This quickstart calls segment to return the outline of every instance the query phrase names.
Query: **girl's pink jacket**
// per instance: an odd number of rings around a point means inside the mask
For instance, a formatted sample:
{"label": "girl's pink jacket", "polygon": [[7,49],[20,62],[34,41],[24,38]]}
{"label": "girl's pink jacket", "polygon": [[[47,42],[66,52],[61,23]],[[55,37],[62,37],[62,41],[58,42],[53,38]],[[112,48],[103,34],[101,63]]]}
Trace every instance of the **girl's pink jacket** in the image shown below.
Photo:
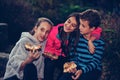
{"label": "girl's pink jacket", "polygon": [[53,28],[48,36],[45,49],[45,52],[47,52],[58,55],[59,56],[64,54],[63,52],[62,54],[61,41],[57,38],[58,30],[59,27],[65,25],[63,24],[58,24],[58,25],[53,27]]}
{"label": "girl's pink jacket", "polygon": [[[58,56],[63,55],[61,56],[65,56],[63,52],[62,53],[61,42],[57,37],[58,33],[58,29],[60,26],[64,26],[64,24],[58,24],[58,25],[53,27],[53,28],[48,36],[46,44],[45,51],[43,52],[47,52],[58,55]],[[92,34],[94,36],[98,39],[100,38],[102,30],[99,26],[98,28],[93,31]]]}

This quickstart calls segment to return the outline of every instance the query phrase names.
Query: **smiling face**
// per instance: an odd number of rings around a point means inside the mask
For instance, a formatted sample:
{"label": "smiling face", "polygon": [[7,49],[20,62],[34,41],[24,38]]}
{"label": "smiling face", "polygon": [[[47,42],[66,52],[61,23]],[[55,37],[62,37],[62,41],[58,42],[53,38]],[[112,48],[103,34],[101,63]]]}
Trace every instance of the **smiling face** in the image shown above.
{"label": "smiling face", "polygon": [[64,31],[67,33],[73,32],[77,27],[77,23],[75,17],[71,17],[67,19],[64,24]]}
{"label": "smiling face", "polygon": [[36,25],[34,29],[35,32],[33,36],[39,41],[41,42],[42,41],[46,40],[50,31],[51,31],[52,25],[51,25],[47,22],[44,21],[43,23],[42,21],[38,27]]}

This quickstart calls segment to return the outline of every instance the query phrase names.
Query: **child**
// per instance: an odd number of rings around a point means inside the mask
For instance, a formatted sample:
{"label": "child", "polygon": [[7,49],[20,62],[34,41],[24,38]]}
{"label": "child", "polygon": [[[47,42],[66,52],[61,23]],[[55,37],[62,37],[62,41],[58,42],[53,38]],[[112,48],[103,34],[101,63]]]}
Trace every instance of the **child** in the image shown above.
{"label": "child", "polygon": [[[6,71],[4,77],[5,80],[22,80],[20,79],[25,80],[41,80],[44,76],[43,77],[44,67],[44,56],[43,58],[42,54],[44,50],[45,43],[49,33],[51,31],[53,24],[49,19],[42,17],[44,18],[39,18],[33,29],[29,32],[24,32],[22,33],[20,38],[19,40],[14,47],[11,52],[9,56],[9,59],[6,67]],[[41,48],[41,50],[38,49]]]}
{"label": "child", "polygon": [[[45,59],[45,80],[53,80],[53,74],[56,66],[57,67],[59,68],[62,73],[63,69],[63,65],[66,60],[67,59],[69,55],[69,51],[71,47],[69,45],[69,41],[70,43],[72,39],[75,38],[76,38],[76,41],[74,43],[76,44],[78,40],[77,41],[77,37],[79,34],[79,26],[80,22],[79,20],[80,14],[78,13],[73,13],[69,15],[67,20],[66,20],[64,24],[59,24],[53,28],[48,37],[45,49],[45,53],[48,54],[53,54],[53,56],[58,56],[58,60],[56,57],[47,56],[49,57]],[[100,35],[99,35],[101,32],[101,28],[99,29],[95,29],[98,30],[93,32],[93,35],[96,31],[97,32],[95,35],[92,36],[88,44],[89,44],[91,53],[94,53],[94,44],[93,46],[92,41],[93,41],[97,38],[95,37],[99,38]],[[99,31],[98,33],[97,31]]]}
{"label": "child", "polygon": [[[93,31],[97,29],[100,24],[101,21],[100,16],[97,10],[91,9],[89,9],[83,12],[82,13],[80,19],[80,24],[79,28],[80,32],[79,40],[75,46],[74,47],[74,42],[75,38],[70,44],[71,46],[70,53],[70,57],[68,61],[76,64],[77,65],[73,68],[68,68],[65,74],[64,72],[62,76],[59,80],[98,80],[99,76],[100,78],[102,66],[101,61],[104,50],[104,41],[99,37],[99,39],[94,40],[93,43],[95,45],[95,49],[94,54],[90,54],[88,44],[88,42],[91,38],[92,33],[93,35]],[[99,34],[97,35],[98,37],[99,35]]]}

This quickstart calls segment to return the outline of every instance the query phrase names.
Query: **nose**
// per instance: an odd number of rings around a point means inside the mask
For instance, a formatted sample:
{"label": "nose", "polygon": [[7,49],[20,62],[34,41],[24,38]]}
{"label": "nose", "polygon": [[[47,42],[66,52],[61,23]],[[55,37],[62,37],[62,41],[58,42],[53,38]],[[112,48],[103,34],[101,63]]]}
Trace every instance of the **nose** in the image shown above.
{"label": "nose", "polygon": [[70,23],[66,26],[69,28],[73,25]]}
{"label": "nose", "polygon": [[46,34],[46,32],[42,32],[42,33],[43,38]]}

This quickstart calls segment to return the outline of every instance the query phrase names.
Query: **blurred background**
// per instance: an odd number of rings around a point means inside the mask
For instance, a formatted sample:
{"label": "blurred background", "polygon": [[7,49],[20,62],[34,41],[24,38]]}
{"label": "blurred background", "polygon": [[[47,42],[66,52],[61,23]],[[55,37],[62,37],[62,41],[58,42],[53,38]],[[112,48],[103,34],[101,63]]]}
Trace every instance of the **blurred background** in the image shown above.
{"label": "blurred background", "polygon": [[[37,18],[42,17],[46,17],[52,20],[56,26],[59,23],[63,23],[67,18],[68,15],[73,12],[81,12],[87,9],[92,8],[99,10],[101,14],[102,21],[101,26],[103,29],[102,35],[105,41],[106,45],[105,44],[105,49],[103,61],[103,72],[101,77],[100,80],[120,80],[120,36],[119,34],[120,30],[120,0],[0,0],[0,76],[1,78],[4,74],[6,63],[8,59],[8,56],[11,50],[15,44],[19,39],[22,31],[29,31],[34,25],[35,22]],[[2,54],[2,58],[1,56]]]}

